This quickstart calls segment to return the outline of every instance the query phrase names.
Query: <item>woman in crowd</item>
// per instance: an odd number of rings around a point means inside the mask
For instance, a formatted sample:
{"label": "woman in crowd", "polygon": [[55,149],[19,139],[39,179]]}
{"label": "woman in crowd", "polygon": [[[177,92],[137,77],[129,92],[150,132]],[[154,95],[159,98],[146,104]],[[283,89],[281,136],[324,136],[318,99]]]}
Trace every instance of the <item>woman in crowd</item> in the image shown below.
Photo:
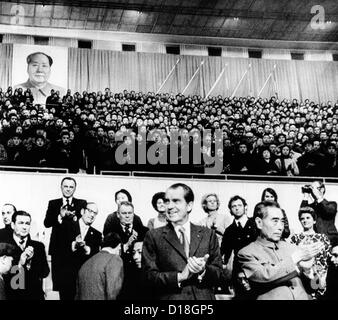
{"label": "woman in crowd", "polygon": [[275,162],[279,170],[279,174],[285,176],[295,176],[299,175],[299,169],[297,165],[296,160],[292,159],[290,152],[291,151],[289,146],[285,145],[284,144],[281,148],[281,154],[280,156]]}
{"label": "woman in crowd", "polygon": [[269,175],[277,175],[279,170],[276,164],[271,155],[271,151],[266,147],[258,157],[257,162],[257,168],[258,174]]}
{"label": "woman in crowd", "polygon": [[309,277],[315,280],[317,285],[317,289],[311,288],[313,290],[312,295],[314,299],[317,299],[323,295],[325,291],[325,281],[327,273],[328,267],[328,259],[330,255],[330,251],[331,247],[329,240],[325,234],[316,233],[315,228],[315,214],[314,210],[310,207],[304,207],[299,209],[299,220],[302,225],[303,229],[301,233],[293,235],[291,238],[291,243],[298,245],[305,245],[314,243],[319,242],[323,243],[324,249],[314,258],[311,270]]}
{"label": "woman in crowd", "polygon": [[[267,188],[265,189],[264,189],[261,197],[261,201],[273,201],[278,203],[278,196],[275,190],[271,188]],[[282,234],[282,238],[283,240],[287,239],[290,235],[291,232],[290,231],[288,219],[286,213],[284,209],[282,209],[282,210],[284,217],[284,229]]]}
{"label": "woman in crowd", "polygon": [[220,204],[219,197],[214,193],[210,193],[203,196],[201,203],[203,209],[208,216],[198,222],[198,226],[199,225],[205,226],[211,229],[215,230],[220,245],[221,245],[223,234],[225,230],[232,222],[231,217],[225,214],[218,213],[219,208]]}
{"label": "woman in crowd", "polygon": [[152,218],[148,221],[147,227],[150,229],[158,228],[166,225],[167,223],[165,212],[166,212],[165,197],[165,193],[163,192],[158,192],[153,195],[151,203],[152,203],[153,208],[157,211],[158,215],[156,217]]}

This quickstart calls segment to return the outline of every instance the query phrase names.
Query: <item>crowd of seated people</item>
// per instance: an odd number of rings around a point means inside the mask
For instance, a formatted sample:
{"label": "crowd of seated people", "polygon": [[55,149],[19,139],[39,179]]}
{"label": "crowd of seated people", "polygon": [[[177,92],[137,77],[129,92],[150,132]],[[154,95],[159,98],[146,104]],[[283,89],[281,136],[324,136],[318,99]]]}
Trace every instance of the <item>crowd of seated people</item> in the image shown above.
{"label": "crowd of seated people", "polygon": [[[325,199],[325,185],[318,180],[302,188],[303,200],[299,205],[298,215],[303,231],[297,234],[290,229],[287,216],[298,213],[284,211],[278,201],[277,192],[271,188],[264,189],[261,196],[257,193],[257,203],[253,209],[249,207],[243,194],[231,196],[228,202],[229,213],[219,209],[223,200],[215,193],[211,192],[202,196],[201,204],[194,203],[194,191],[184,183],[176,183],[167,188],[165,192],[156,192],[151,199],[154,219],[149,220],[148,227],[143,226],[141,211],[136,216],[131,194],[125,188],[115,192],[116,211],[106,215],[103,230],[97,230],[92,226],[97,216],[101,214],[96,203],[75,197],[77,182],[73,177],[64,177],[61,182],[61,197],[49,201],[44,222],[45,228],[52,228],[48,252],[51,256],[51,271],[47,262],[44,244],[30,238],[30,226],[34,217],[9,203],[4,204],[2,208],[4,228],[0,230],[0,300],[45,300],[42,282],[52,271],[53,290],[58,292],[61,300],[117,300],[197,299],[208,300],[226,294],[234,299],[247,300],[257,299],[306,300],[338,299],[338,288],[336,279],[337,265],[338,232],[334,223],[337,211],[337,202]],[[190,215],[196,205],[201,205],[207,215],[197,223],[190,223]],[[18,278],[23,273],[23,286],[13,286],[13,277]]]}
{"label": "crowd of seated people", "polygon": [[[108,88],[101,92],[68,92],[62,97],[52,90],[44,105],[34,104],[34,99],[29,90],[15,89],[9,87],[6,92],[0,88],[0,165],[67,168],[73,173],[79,172],[98,173],[103,170],[114,171],[165,171],[202,173],[218,159],[223,163],[219,173],[296,176],[338,176],[337,162],[338,120],[338,103],[331,102],[319,104],[309,101],[283,100],[273,97],[266,99],[251,97],[230,98],[221,96],[204,98],[198,95],[188,96],[165,93],[145,93],[125,90],[120,93],[111,92]],[[155,153],[156,161],[150,161],[146,154],[139,156],[143,147]],[[179,150],[174,164],[169,151],[172,144],[176,144]],[[194,161],[192,148],[196,145],[201,161]],[[186,162],[183,158],[187,148],[190,152]],[[181,139],[174,139],[174,133],[178,133]],[[129,147],[134,147],[136,152],[130,152]],[[182,143],[186,137],[189,144]],[[221,131],[221,137],[215,133]]]}

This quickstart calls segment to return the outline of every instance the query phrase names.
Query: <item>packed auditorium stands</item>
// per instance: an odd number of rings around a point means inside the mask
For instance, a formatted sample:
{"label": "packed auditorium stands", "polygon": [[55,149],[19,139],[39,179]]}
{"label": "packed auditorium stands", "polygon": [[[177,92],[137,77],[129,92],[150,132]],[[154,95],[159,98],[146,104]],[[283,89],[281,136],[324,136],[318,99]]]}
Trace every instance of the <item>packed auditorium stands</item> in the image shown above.
{"label": "packed auditorium stands", "polygon": [[[317,104],[308,100],[280,100],[274,96],[269,99],[250,97],[210,97],[206,99],[196,95],[189,96],[149,92],[145,93],[125,90],[120,93],[111,92],[109,88],[96,92],[72,92],[68,90],[66,96],[61,96],[56,92],[51,92],[44,105],[34,104],[33,96],[29,90],[14,89],[10,86],[7,90],[0,89],[0,165],[35,167],[67,168],[71,173],[83,172],[98,173],[102,171],[161,171],[202,173],[216,161],[220,160],[223,164],[222,169],[217,173],[228,174],[252,174],[280,176],[318,176],[337,177],[338,103]],[[136,154],[130,156],[128,146],[143,145],[148,151],[151,146],[156,149],[157,165],[152,162],[140,163]],[[177,166],[170,162],[170,147],[175,132],[180,134]],[[202,160],[194,163],[193,154],[193,145],[198,143]],[[122,145],[122,155],[128,160],[125,165],[116,160],[118,147]],[[183,158],[184,148],[188,148],[190,152],[188,163],[184,164]],[[222,136],[217,136],[216,132],[221,132]],[[184,144],[185,139],[189,139],[188,144]]]}

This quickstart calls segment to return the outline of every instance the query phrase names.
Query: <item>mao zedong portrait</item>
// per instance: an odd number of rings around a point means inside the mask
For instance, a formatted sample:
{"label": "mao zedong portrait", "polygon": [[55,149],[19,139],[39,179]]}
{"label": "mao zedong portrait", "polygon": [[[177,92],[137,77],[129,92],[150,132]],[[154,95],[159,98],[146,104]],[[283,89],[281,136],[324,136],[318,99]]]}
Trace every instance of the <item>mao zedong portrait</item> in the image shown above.
{"label": "mao zedong portrait", "polygon": [[53,64],[53,59],[48,55],[42,52],[35,52],[28,55],[26,59],[27,63],[27,67],[28,79],[26,82],[16,85],[15,88],[21,87],[25,90],[29,88],[33,95],[34,99],[34,103],[39,103],[43,104],[46,102],[46,98],[51,94],[51,90],[53,89],[60,92],[60,97],[62,98],[66,91],[65,89],[61,87],[48,82],[51,74],[51,68]]}

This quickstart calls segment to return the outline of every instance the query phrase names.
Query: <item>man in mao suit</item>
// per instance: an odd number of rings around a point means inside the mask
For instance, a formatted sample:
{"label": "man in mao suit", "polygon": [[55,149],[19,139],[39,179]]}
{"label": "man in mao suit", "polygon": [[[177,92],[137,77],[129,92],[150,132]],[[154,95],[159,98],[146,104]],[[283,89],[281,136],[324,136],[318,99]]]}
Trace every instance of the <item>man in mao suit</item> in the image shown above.
{"label": "man in mao suit", "polygon": [[30,214],[24,211],[16,211],[12,217],[12,225],[13,235],[4,241],[14,246],[13,261],[13,265],[15,267],[12,272],[7,278],[8,300],[44,300],[43,279],[47,277],[50,272],[43,243],[31,239],[29,233],[30,232],[31,218]]}
{"label": "man in mao suit", "polygon": [[121,239],[116,233],[108,233],[104,238],[101,251],[94,255],[83,264],[78,273],[77,287],[75,300],[115,300],[121,290],[124,278],[123,262],[119,255]]}
{"label": "man in mao suit", "polygon": [[169,222],[167,226],[151,230],[147,233],[143,243],[142,260],[142,266],[147,283],[154,292],[154,297],[165,300],[214,300],[215,298],[213,291],[214,287],[218,286],[222,270],[222,265],[218,241],[214,231],[205,227],[195,225],[189,222],[189,214],[193,208],[194,194],[190,187],[184,184],[179,183],[171,186],[166,192],[166,215]]}
{"label": "man in mao suit", "polygon": [[257,239],[239,251],[234,263],[238,263],[238,270],[244,274],[252,291],[252,296],[259,300],[308,300],[312,297],[307,293],[305,288],[310,281],[311,275],[311,268],[313,264],[313,259],[323,248],[323,244],[318,242],[307,246],[296,246],[281,240],[284,224],[284,218],[283,213],[278,204],[274,202],[265,201],[256,205],[254,212],[254,217],[258,230],[259,234]]}
{"label": "man in mao suit", "polygon": [[52,229],[49,247],[49,253],[52,259],[52,272],[53,290],[60,291],[60,299],[62,295],[64,281],[62,272],[59,271],[65,268],[64,266],[67,262],[69,250],[67,250],[65,240],[67,225],[78,220],[81,216],[81,209],[86,208],[86,201],[81,199],[77,199],[73,197],[76,189],[76,180],[70,177],[66,177],[62,179],[61,184],[62,198],[49,201],[48,207],[44,221],[44,224],[46,228],[52,227]]}
{"label": "man in mao suit", "polygon": [[96,204],[92,202],[88,202],[85,209],[81,209],[81,218],[74,222],[69,223],[65,225],[66,229],[65,245],[68,251],[65,256],[69,257],[62,266],[60,273],[62,273],[63,284],[60,293],[60,299],[62,296],[62,300],[73,300],[76,292],[76,283],[78,272],[82,265],[92,256],[99,252],[102,241],[102,233],[91,226],[95,220],[98,213],[98,209]]}

